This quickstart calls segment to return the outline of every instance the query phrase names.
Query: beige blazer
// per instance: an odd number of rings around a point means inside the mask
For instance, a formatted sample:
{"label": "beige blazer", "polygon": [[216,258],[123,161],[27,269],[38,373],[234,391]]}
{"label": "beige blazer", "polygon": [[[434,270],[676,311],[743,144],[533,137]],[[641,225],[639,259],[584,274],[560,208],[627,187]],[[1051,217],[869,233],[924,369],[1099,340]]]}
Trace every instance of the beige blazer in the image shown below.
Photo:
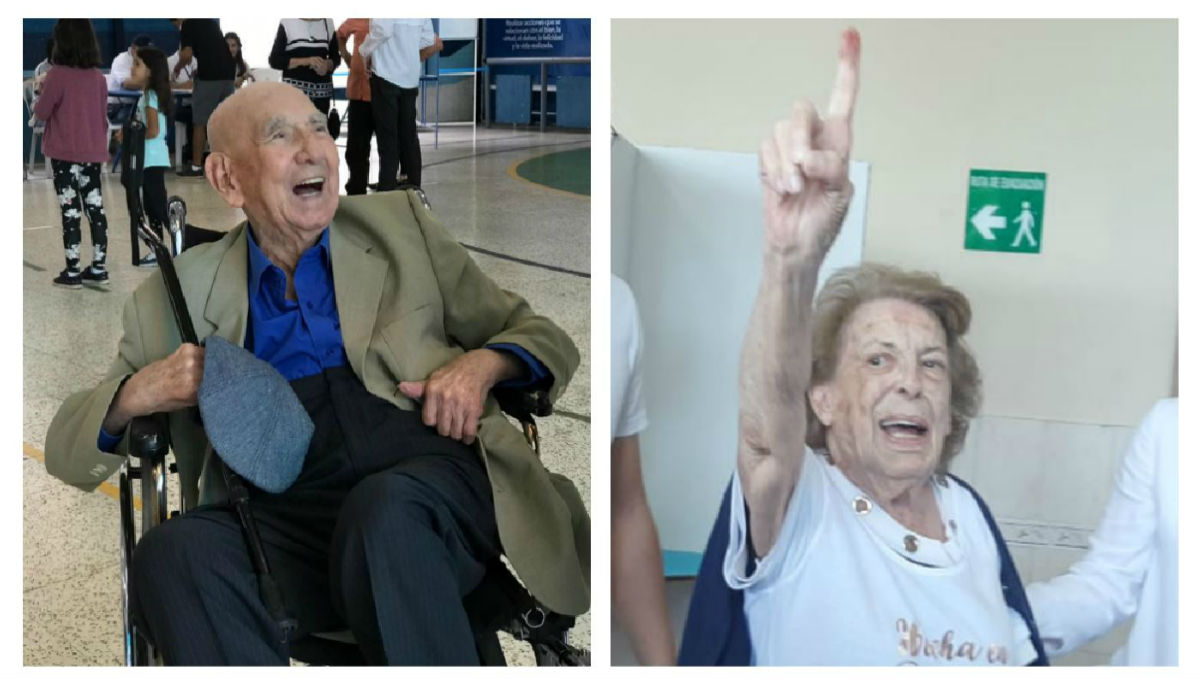
{"label": "beige blazer", "polygon": [[[553,376],[552,401],[561,394],[579,363],[578,351],[565,333],[546,318],[535,314],[523,299],[496,286],[411,192],[390,192],[368,196],[342,198],[331,226],[330,243],[336,298],[344,344],[351,367],[370,392],[410,411],[417,405],[395,390],[400,380],[420,380],[465,351],[500,342],[517,344],[541,361]],[[575,486],[563,476],[549,473],[489,396],[476,443],[491,481],[500,536],[508,559],[532,594],[551,609],[566,614],[581,614],[589,608],[590,522]],[[100,451],[96,445],[101,423],[119,386],[128,375],[174,351],[180,343],[161,276],[152,276],[139,286],[125,306],[118,355],[102,384],[66,398],[53,420],[46,438],[46,467],[51,474],[85,490],[93,490],[125,462],[127,437],[114,455]],[[246,225],[243,221],[218,242],[192,248],[176,260],[180,283],[199,338],[217,334],[240,345],[244,342],[248,312],[248,261]],[[222,501],[228,495],[218,469],[208,457],[206,433],[185,410],[170,414],[170,432],[186,506]]]}

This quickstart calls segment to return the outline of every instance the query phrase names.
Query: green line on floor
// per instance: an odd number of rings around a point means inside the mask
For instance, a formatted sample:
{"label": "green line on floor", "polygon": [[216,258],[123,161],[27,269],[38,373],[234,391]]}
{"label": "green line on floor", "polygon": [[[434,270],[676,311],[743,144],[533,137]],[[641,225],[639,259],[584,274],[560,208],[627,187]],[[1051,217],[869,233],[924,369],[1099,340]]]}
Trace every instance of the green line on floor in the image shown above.
{"label": "green line on floor", "polygon": [[511,176],[548,188],[580,196],[590,197],[590,148],[583,148],[545,154],[516,163],[508,169]]}
{"label": "green line on floor", "polygon": [[[23,441],[23,451],[26,456],[45,464],[45,456],[44,452],[33,446]],[[119,500],[119,491],[117,487],[107,481],[100,484],[98,488],[99,491],[115,500]],[[134,497],[134,510],[140,512],[141,510],[141,499]]]}

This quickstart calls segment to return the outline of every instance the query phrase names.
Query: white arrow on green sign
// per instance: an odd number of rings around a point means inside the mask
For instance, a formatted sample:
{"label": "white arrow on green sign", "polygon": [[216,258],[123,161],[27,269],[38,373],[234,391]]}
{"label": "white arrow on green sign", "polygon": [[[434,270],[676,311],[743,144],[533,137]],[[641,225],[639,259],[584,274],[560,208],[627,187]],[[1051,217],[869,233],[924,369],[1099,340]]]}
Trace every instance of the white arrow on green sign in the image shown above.
{"label": "white arrow on green sign", "polygon": [[1043,232],[1042,223],[1046,182],[1046,175],[1042,173],[971,169],[969,182],[965,242],[965,249],[1023,253],[1040,253]]}

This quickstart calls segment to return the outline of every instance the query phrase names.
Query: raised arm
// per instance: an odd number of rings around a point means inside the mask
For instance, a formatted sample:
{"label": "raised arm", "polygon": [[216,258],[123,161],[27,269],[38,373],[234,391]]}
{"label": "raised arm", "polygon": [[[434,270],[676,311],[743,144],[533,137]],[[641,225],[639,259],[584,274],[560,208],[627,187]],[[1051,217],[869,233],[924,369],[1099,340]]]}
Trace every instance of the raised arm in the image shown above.
{"label": "raised arm", "polygon": [[186,69],[193,61],[193,48],[191,44],[190,33],[180,30],[180,39],[181,43],[178,52],[178,59],[172,71],[172,79],[178,78],[180,72]]}
{"label": "raised arm", "polygon": [[776,124],[772,136],[762,143],[759,160],[764,200],[765,246],[762,281],[742,349],[739,383],[740,402],[739,415],[738,471],[749,514],[750,535],[758,557],[768,554],[778,536],[803,460],[807,424],[805,400],[811,376],[811,309],[820,265],[838,233],[854,192],[848,176],[853,111],[857,93],[860,38],[852,28],[843,34],[839,63],[827,116],[823,120],[809,101],[795,104],[791,118]]}

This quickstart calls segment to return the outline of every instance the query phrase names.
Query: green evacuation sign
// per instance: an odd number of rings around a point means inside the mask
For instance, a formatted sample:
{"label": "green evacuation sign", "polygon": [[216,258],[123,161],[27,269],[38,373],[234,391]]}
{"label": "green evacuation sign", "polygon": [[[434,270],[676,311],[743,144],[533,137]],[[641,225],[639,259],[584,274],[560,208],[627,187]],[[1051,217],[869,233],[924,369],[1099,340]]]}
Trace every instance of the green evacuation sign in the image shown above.
{"label": "green evacuation sign", "polygon": [[971,169],[970,173],[966,219],[965,249],[1023,253],[1039,253],[1042,239],[1046,175],[1042,173]]}

